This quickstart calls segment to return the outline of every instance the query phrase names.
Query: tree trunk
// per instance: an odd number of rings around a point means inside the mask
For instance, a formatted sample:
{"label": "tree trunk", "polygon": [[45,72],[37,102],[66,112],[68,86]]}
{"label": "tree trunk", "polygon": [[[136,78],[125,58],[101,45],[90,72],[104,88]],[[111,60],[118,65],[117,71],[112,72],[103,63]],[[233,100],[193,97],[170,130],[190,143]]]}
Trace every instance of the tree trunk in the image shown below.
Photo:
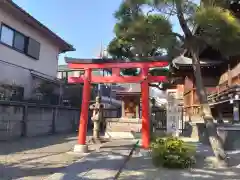
{"label": "tree trunk", "polygon": [[211,144],[212,149],[217,159],[220,164],[226,166],[227,164],[227,156],[224,150],[223,145],[223,144],[217,133],[217,128],[215,124],[214,125],[214,120],[211,111],[210,107],[208,103],[206,90],[203,83],[199,59],[198,50],[192,47],[191,52],[193,63],[193,67],[196,85],[196,90],[199,100],[202,114],[208,135],[210,144]]}

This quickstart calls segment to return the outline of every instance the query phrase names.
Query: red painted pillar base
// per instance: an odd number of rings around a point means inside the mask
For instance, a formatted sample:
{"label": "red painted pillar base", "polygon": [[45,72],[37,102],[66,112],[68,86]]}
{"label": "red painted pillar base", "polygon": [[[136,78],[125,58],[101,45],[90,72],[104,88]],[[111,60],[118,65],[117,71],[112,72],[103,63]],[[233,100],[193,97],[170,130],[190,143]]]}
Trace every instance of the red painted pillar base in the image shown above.
{"label": "red painted pillar base", "polygon": [[142,69],[143,72],[142,72],[146,79],[141,83],[141,89],[142,107],[142,144],[143,148],[149,148],[150,144],[150,127],[149,110],[149,87],[147,79],[148,71],[148,69]]}
{"label": "red painted pillar base", "polygon": [[88,115],[89,109],[89,105],[91,89],[91,73],[92,73],[91,69],[87,69],[85,70],[84,81],[83,92],[82,97],[81,112],[79,126],[78,143],[74,148],[74,151],[79,152],[86,152],[87,150],[86,139],[87,133]]}

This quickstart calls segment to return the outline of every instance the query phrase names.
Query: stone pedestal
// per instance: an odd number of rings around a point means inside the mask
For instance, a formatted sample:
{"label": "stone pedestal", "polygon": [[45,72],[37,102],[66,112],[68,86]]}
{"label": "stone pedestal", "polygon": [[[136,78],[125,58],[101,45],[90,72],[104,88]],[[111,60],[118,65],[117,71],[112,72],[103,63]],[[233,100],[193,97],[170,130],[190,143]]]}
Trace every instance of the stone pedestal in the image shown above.
{"label": "stone pedestal", "polygon": [[222,126],[221,126],[217,128],[218,134],[222,141],[224,146],[224,149],[228,151],[237,150],[239,150],[240,146],[240,138],[239,140],[240,132],[240,124],[236,124],[232,125],[227,124]]}
{"label": "stone pedestal", "polygon": [[85,145],[77,144],[74,146],[74,150],[72,150],[76,153],[87,153],[88,151],[88,145]]}
{"label": "stone pedestal", "polygon": [[132,139],[139,135],[141,132],[142,124],[141,119],[132,118],[108,118],[106,119],[107,123],[106,126],[105,137],[111,138],[114,139]]}
{"label": "stone pedestal", "polygon": [[[217,128],[217,132],[223,144],[225,150],[239,150],[240,146],[240,138],[239,140],[240,132],[240,124],[220,124],[222,125],[216,124]],[[183,135],[197,140],[203,144],[206,145],[210,146],[210,144],[206,129],[205,124],[203,123],[189,123],[189,124],[186,128]],[[188,135],[186,134],[184,133],[188,133]]]}
{"label": "stone pedestal", "polygon": [[93,121],[94,125],[93,132],[93,138],[98,139],[100,138],[100,122],[96,121]]}

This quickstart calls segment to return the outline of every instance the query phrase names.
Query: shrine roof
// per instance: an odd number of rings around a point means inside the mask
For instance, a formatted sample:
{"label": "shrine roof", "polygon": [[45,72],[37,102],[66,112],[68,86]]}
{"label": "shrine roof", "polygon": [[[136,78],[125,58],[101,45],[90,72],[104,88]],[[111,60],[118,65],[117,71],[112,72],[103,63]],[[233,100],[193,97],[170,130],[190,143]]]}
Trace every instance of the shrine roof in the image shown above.
{"label": "shrine roof", "polygon": [[116,96],[125,96],[123,97],[127,96],[125,97],[130,96],[140,96],[141,94],[141,92],[116,92]]}
{"label": "shrine roof", "polygon": [[[173,60],[172,62],[173,66],[177,66],[175,67],[182,66],[191,66],[192,64],[192,59],[184,56],[182,55],[180,56],[179,56],[174,59]],[[201,58],[200,61],[200,65],[203,66],[217,65],[221,65],[225,62],[220,60],[215,60],[205,59]]]}
{"label": "shrine roof", "polygon": [[137,94],[141,92],[141,89],[140,84],[128,83],[124,84],[121,84],[120,86],[113,88],[113,91],[115,91],[117,95],[118,94]]}
{"label": "shrine roof", "polygon": [[120,59],[108,58],[99,58],[83,59],[77,58],[65,57],[65,61],[66,63],[79,64],[92,64],[96,63],[96,64],[113,63],[119,63],[136,62],[148,62],[165,61],[171,61],[171,59],[169,57],[165,56],[159,56],[155,57],[143,57],[135,59],[134,60],[134,61]]}

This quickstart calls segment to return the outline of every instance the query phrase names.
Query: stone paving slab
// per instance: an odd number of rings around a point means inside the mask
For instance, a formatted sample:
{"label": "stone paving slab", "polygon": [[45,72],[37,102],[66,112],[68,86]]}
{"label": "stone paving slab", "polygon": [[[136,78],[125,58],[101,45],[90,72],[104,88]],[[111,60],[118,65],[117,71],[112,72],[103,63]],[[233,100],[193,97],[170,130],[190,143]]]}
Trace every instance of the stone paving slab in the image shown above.
{"label": "stone paving slab", "polygon": [[103,179],[105,180],[110,179],[108,180],[113,179],[124,162],[126,158],[129,154],[133,146],[136,142],[136,140],[114,140],[114,141],[107,143],[106,143],[101,147],[99,152],[95,152],[90,154],[59,172],[54,174],[44,180],[77,180]]}

